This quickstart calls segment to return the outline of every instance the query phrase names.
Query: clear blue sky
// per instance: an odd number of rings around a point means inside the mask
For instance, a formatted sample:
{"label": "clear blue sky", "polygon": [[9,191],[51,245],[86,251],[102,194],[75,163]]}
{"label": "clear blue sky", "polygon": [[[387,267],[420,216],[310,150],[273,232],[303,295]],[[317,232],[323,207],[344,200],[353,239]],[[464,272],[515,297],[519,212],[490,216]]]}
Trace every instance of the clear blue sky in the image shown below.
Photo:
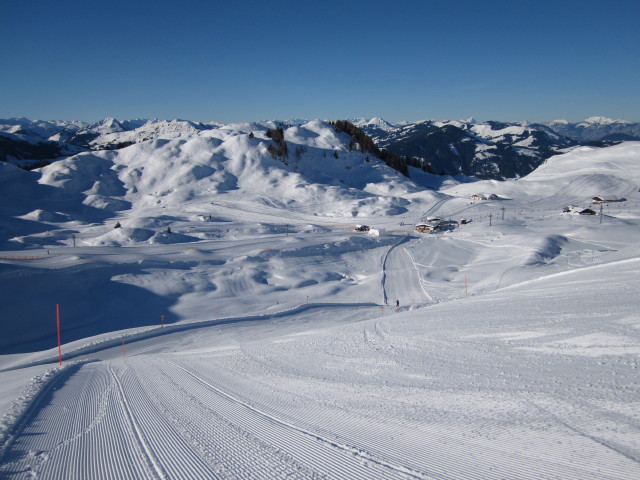
{"label": "clear blue sky", "polygon": [[151,118],[229,122],[271,119],[313,118],[330,119],[380,116],[388,120],[459,119],[472,116],[480,120],[543,121],[564,118],[573,122],[596,114],[640,122],[640,0],[422,0],[406,1],[298,0],[152,1],[0,0],[0,118],[23,116],[30,118],[95,121],[110,116],[120,119]]}

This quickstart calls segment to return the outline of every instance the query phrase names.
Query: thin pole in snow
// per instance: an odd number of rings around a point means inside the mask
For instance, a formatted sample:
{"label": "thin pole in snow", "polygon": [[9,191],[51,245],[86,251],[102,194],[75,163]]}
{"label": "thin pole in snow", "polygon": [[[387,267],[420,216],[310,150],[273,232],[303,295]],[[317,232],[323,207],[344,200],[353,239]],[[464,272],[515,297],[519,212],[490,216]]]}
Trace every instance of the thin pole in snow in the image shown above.
{"label": "thin pole in snow", "polygon": [[61,340],[60,312],[59,305],[60,304],[56,304],[56,315],[57,333],[58,349],[58,353],[59,365],[62,366]]}
{"label": "thin pole in snow", "polygon": [[164,316],[165,318],[164,314],[161,314],[161,327],[165,326],[164,325]]}
{"label": "thin pole in snow", "polygon": [[603,211],[603,206],[601,202],[600,207],[600,215],[599,222],[601,225],[602,221]]}

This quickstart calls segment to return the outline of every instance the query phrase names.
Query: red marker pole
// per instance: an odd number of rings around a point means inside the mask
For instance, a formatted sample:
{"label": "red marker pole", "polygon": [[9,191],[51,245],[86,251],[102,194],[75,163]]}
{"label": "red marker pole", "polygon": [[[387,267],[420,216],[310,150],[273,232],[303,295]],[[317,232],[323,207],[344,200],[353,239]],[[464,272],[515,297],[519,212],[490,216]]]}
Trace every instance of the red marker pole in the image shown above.
{"label": "red marker pole", "polygon": [[164,314],[161,314],[161,327],[165,326],[164,325]]}
{"label": "red marker pole", "polygon": [[57,330],[58,352],[59,365],[62,366],[61,340],[60,314],[59,304],[56,304],[56,316]]}

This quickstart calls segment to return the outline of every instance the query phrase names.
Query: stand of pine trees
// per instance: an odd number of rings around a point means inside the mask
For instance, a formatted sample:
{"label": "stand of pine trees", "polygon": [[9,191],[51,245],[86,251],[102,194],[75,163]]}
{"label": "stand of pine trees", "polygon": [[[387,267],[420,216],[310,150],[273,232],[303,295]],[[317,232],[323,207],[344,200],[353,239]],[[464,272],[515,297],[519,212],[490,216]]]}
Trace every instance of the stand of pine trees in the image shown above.
{"label": "stand of pine trees", "polygon": [[338,120],[330,123],[334,128],[336,132],[342,132],[347,133],[352,137],[349,146],[350,150],[358,149],[364,153],[371,153],[385,162],[385,164],[396,170],[409,178],[408,166],[419,168],[429,173],[434,173],[428,163],[408,156],[404,157],[395,154],[387,150],[381,149],[377,147],[371,138],[360,129],[350,122],[345,120]]}
{"label": "stand of pine trees", "polygon": [[275,142],[275,145],[271,144],[268,146],[268,150],[274,158],[277,156],[284,158],[288,158],[288,150],[286,142],[284,139],[284,132],[283,128],[280,127],[276,128],[267,130],[266,135],[268,137]]}

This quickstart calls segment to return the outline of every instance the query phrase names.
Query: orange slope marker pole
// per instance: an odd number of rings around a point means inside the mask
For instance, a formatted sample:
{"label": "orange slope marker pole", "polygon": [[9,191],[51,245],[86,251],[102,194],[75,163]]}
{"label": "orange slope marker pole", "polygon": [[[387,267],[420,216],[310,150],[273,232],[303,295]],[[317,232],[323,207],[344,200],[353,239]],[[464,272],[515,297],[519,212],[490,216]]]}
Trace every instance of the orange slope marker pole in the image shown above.
{"label": "orange slope marker pole", "polygon": [[59,304],[56,304],[56,316],[57,330],[58,352],[59,365],[62,366],[61,340],[60,314]]}

